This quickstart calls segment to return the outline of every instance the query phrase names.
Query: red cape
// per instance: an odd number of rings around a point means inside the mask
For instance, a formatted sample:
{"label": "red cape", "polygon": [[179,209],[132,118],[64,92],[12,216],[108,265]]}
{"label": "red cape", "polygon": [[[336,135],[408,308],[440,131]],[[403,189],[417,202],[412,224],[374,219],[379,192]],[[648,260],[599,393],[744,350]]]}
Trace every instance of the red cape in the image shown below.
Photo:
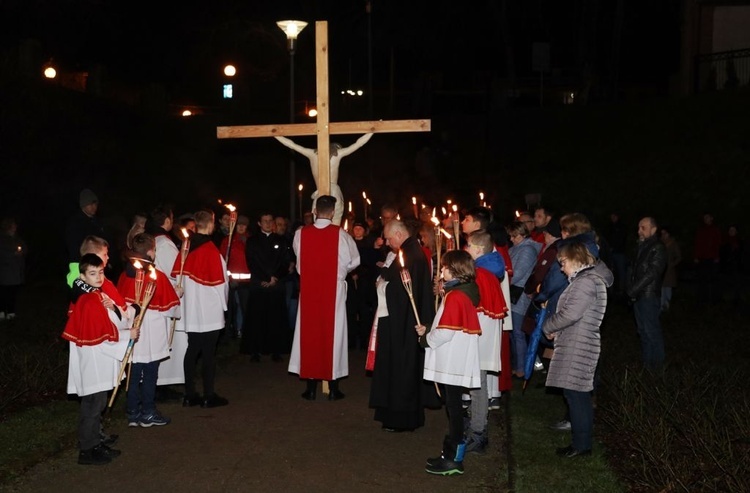
{"label": "red cape", "polygon": [[480,302],[477,311],[483,313],[489,317],[495,319],[501,319],[507,316],[509,310],[502,292],[500,283],[496,276],[486,269],[481,267],[476,267],[476,282],[479,288]]}
{"label": "red cape", "polygon": [[80,296],[74,306],[61,337],[80,346],[94,346],[106,341],[117,342],[119,338],[119,331],[109,318],[107,310],[102,303],[103,298],[100,291],[94,291]]}
{"label": "red cape", "polygon": [[299,251],[301,268],[300,277],[300,303],[299,307],[300,333],[300,378],[331,380],[333,372],[334,333],[337,285],[339,235],[340,227],[333,225],[320,229],[311,224],[301,230]]}
{"label": "red cape", "polygon": [[[165,274],[158,270],[156,270],[157,279],[154,294],[149,304],[148,309],[165,312],[181,303],[170,281]],[[129,277],[124,271],[118,281],[117,288],[128,302],[132,304],[136,304],[135,295],[135,277]],[[149,278],[147,274],[144,280],[143,287],[144,291]]]}
{"label": "red cape", "polygon": [[[218,249],[213,242],[209,241],[189,252],[186,258],[183,274],[198,283],[207,286],[214,286],[219,285],[225,282],[225,275],[221,261],[222,257]],[[171,274],[172,278],[180,275],[180,265],[181,259],[178,253]]]}
{"label": "red cape", "polygon": [[454,290],[449,292],[445,295],[443,312],[439,321],[437,327],[443,329],[460,330],[469,334],[481,334],[481,329],[478,318],[476,314],[477,310],[472,303],[470,298],[464,293],[458,290]]}

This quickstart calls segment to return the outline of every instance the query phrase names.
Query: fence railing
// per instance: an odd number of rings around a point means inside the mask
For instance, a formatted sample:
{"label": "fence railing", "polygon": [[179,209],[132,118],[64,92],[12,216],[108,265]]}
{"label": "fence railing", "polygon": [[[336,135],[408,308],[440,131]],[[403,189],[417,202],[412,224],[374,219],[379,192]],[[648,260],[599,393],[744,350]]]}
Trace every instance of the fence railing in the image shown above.
{"label": "fence railing", "polygon": [[750,84],[750,49],[742,49],[697,56],[696,65],[695,82],[696,92],[700,92],[730,89]]}

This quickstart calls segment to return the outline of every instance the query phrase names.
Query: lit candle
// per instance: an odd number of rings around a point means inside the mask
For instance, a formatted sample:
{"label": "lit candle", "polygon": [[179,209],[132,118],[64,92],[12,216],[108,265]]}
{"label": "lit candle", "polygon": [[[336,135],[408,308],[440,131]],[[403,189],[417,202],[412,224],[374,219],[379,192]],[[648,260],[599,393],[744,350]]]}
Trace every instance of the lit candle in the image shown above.
{"label": "lit candle", "polygon": [[302,218],[302,197],[303,185],[301,182],[298,187],[298,201],[299,213],[299,217]]}
{"label": "lit candle", "polygon": [[479,194],[480,202],[480,206],[484,206],[484,193],[480,191]]}
{"label": "lit candle", "polygon": [[362,194],[363,199],[364,217],[365,221],[367,220],[368,214],[368,201],[367,196],[365,191],[363,191]]}
{"label": "lit candle", "polygon": [[417,206],[417,202],[416,197],[413,196],[412,198],[412,202],[413,208],[414,216],[417,220],[419,218],[418,213]]}
{"label": "lit candle", "polygon": [[457,203],[452,206],[453,212],[453,225],[455,240],[455,248],[457,251],[460,247],[460,230],[459,221],[460,217],[459,216]]}

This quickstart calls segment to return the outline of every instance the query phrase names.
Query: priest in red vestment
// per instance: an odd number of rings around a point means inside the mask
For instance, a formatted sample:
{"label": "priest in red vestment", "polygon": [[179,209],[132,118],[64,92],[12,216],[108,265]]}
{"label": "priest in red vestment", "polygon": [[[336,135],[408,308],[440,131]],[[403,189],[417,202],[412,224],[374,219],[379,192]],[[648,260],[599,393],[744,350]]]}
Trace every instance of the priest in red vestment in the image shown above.
{"label": "priest in red vestment", "polygon": [[338,226],[332,224],[335,208],[336,198],[329,196],[319,196],[314,211],[316,218],[315,222],[296,231],[293,242],[293,248],[297,258],[297,269],[300,275],[300,288],[299,305],[292,348],[288,370],[307,380],[307,389],[301,396],[308,400],[316,399],[317,380],[328,380],[330,385],[329,400],[337,400],[344,397],[338,386],[338,379],[348,376],[346,296],[346,275],[360,265],[360,258],[354,239]]}

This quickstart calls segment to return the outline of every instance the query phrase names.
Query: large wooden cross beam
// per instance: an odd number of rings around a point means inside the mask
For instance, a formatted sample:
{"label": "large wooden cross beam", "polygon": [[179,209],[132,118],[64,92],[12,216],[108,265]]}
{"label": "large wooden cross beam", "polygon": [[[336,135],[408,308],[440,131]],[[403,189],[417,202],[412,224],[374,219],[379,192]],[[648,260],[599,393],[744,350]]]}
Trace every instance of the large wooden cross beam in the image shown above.
{"label": "large wooden cross beam", "polygon": [[318,175],[318,191],[320,195],[330,194],[330,135],[343,134],[412,132],[430,131],[430,120],[359,121],[355,122],[329,122],[329,87],[328,64],[328,36],[327,21],[316,21],[316,94],[318,114],[316,123],[300,124],[258,125],[217,127],[217,135],[218,139],[282,136],[302,136],[317,135]]}

